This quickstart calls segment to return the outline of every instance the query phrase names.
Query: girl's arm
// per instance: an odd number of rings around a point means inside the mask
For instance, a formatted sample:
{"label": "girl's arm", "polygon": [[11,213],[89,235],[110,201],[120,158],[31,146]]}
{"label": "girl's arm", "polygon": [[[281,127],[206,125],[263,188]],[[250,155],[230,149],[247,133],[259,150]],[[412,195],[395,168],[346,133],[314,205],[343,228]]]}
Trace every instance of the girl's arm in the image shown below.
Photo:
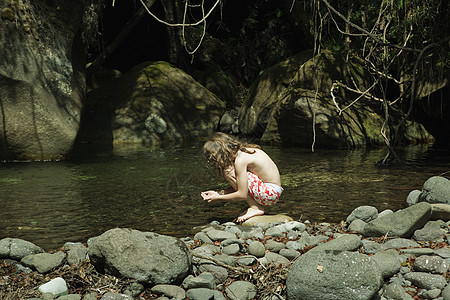
{"label": "girl's arm", "polygon": [[244,157],[238,156],[235,162],[235,170],[237,190],[233,191],[229,193],[225,193],[222,195],[214,191],[210,191],[204,192],[202,194],[203,199],[208,202],[219,200],[229,201],[233,201],[244,200],[247,198],[248,190],[247,164],[247,162]]}

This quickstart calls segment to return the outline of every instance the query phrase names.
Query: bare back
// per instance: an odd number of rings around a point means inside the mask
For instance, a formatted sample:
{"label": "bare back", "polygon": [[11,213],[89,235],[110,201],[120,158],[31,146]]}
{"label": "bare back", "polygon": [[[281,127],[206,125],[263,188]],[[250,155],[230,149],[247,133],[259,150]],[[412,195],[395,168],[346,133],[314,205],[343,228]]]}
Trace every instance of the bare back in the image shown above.
{"label": "bare back", "polygon": [[248,150],[256,152],[251,154],[245,152],[239,151],[237,157],[235,161],[235,165],[240,164],[244,164],[247,166],[247,170],[255,174],[264,182],[269,183],[273,183],[281,186],[281,181],[279,171],[276,165],[273,161],[263,150],[254,148],[248,148]]}

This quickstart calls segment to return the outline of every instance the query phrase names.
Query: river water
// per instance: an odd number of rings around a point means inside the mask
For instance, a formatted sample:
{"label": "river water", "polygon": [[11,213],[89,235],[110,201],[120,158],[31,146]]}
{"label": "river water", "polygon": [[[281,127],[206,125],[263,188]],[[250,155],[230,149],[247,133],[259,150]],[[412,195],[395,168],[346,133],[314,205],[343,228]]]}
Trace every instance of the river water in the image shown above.
{"label": "river water", "polygon": [[[25,239],[38,245],[48,251],[57,249],[67,242],[86,242],[88,238],[98,235],[111,228],[124,227],[181,237],[188,236],[194,233],[193,228],[217,220],[221,222],[232,221],[245,205],[237,202],[207,204],[202,201],[199,192],[209,189],[223,189],[227,184],[212,171],[208,169],[199,144],[190,146],[155,149],[133,146],[118,146],[113,150],[87,148],[65,161],[55,162],[0,162],[0,238],[9,237]],[[389,167],[378,168],[373,164],[384,157],[385,149],[331,150],[315,150],[292,148],[262,147],[279,166],[283,186],[285,190],[279,203],[266,212],[287,214],[296,220],[316,222],[339,222],[360,205],[371,205],[377,207],[379,211],[386,209],[396,210],[405,207],[405,201],[410,190],[421,189],[423,184],[429,177],[450,171],[450,155],[448,151],[435,149],[431,146],[409,146],[398,153],[402,161]]]}

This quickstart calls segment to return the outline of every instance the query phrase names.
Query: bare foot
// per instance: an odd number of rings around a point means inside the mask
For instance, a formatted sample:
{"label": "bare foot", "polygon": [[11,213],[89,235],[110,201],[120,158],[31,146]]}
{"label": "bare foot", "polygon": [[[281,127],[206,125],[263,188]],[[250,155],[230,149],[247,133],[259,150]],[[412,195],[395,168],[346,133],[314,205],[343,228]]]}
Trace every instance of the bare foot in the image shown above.
{"label": "bare foot", "polygon": [[249,207],[245,213],[241,213],[238,217],[236,221],[239,223],[241,223],[251,218],[252,217],[262,215],[264,214],[264,210],[263,210],[256,208]]}

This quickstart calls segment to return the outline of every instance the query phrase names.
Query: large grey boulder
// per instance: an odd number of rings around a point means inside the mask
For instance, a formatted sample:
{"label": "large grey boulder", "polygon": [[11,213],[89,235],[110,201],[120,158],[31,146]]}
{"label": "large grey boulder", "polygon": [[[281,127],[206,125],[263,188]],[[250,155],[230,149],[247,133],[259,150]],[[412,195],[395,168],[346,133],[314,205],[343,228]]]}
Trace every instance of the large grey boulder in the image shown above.
{"label": "large grey boulder", "polygon": [[412,236],[415,230],[423,227],[428,220],[430,220],[431,214],[431,208],[430,203],[422,202],[409,207],[376,219],[366,224],[362,232],[363,236],[368,237],[374,237],[387,235],[388,236],[395,236],[408,238]]}
{"label": "large grey boulder", "polygon": [[225,110],[225,103],[186,73],[166,62],[145,62],[136,66],[122,76],[96,90],[90,92],[87,96],[87,114],[84,122],[81,126],[79,140],[95,143],[101,142],[116,143],[131,143],[155,146],[168,142],[179,143],[202,139],[213,133],[217,128],[221,117]]}
{"label": "large grey boulder", "polygon": [[288,274],[286,284],[287,298],[290,300],[298,300],[302,299],[313,300],[320,300],[325,299],[332,300],[336,299],[361,300],[367,300],[371,299],[379,289],[382,283],[382,275],[376,262],[371,260],[369,256],[355,252],[341,251],[317,251],[307,253],[298,257],[291,267]]}
{"label": "large grey boulder", "polygon": [[24,257],[32,254],[43,253],[44,251],[42,248],[30,242],[21,239],[13,238],[5,238],[0,241],[0,258],[9,258],[20,261]]}
{"label": "large grey boulder", "polygon": [[143,232],[130,229],[116,228],[107,231],[101,235],[89,240],[88,254],[92,263],[99,272],[106,273],[120,277],[125,277],[135,279],[143,283],[153,284],[172,284],[180,281],[190,273],[191,269],[192,254],[183,242],[176,238],[157,234],[150,232]]}
{"label": "large grey boulder", "polygon": [[424,201],[430,203],[435,203],[450,204],[450,180],[444,177],[440,176],[433,176],[426,181],[423,186],[422,191],[419,197],[419,201]]}
{"label": "large grey boulder", "polygon": [[87,29],[90,25],[96,31],[96,13],[98,6],[85,1],[59,1],[58,5],[44,0],[0,1],[0,10],[2,14],[0,30],[0,95],[1,102],[0,121],[0,159],[21,159],[44,160],[63,158],[71,149],[78,131],[85,92],[85,39],[91,34]]}

